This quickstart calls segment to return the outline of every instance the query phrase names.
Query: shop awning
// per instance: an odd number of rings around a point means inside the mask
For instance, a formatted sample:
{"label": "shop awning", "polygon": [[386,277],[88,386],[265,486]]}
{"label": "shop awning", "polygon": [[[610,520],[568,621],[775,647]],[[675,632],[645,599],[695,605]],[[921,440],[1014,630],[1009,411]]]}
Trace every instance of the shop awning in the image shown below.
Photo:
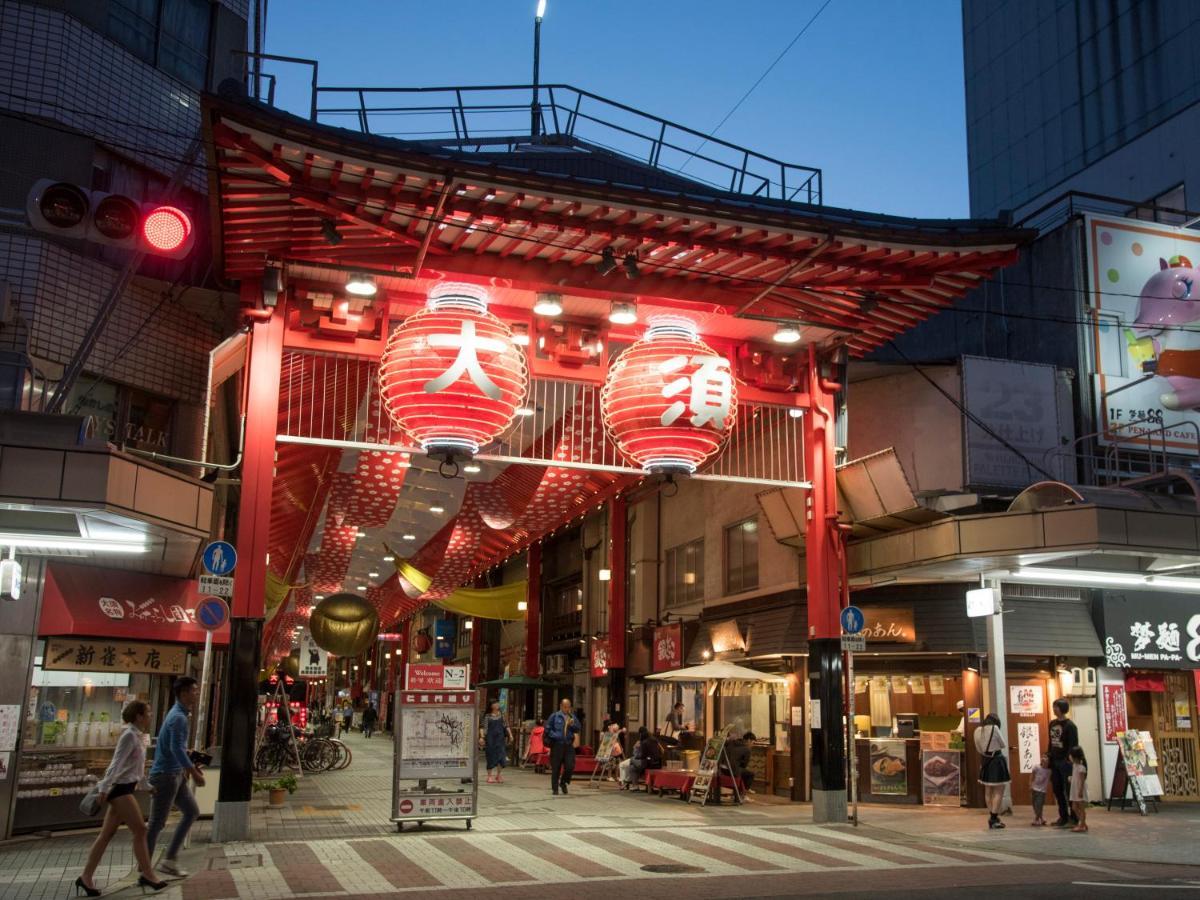
{"label": "shop awning", "polygon": [[1165,677],[1162,673],[1152,672],[1139,672],[1126,672],[1125,679],[1125,689],[1130,692],[1145,692],[1166,693]]}
{"label": "shop awning", "polygon": [[759,671],[727,662],[713,662],[702,665],[646,676],[647,680],[679,682],[731,681],[777,683],[787,683],[784,676]]}
{"label": "shop awning", "polygon": [[[203,643],[207,632],[195,623],[194,608],[202,597],[194,580],[142,574],[74,564],[50,563],[47,567],[38,636],[62,636],[73,635],[190,643]],[[228,623],[214,633],[214,644],[229,644],[229,628]]]}

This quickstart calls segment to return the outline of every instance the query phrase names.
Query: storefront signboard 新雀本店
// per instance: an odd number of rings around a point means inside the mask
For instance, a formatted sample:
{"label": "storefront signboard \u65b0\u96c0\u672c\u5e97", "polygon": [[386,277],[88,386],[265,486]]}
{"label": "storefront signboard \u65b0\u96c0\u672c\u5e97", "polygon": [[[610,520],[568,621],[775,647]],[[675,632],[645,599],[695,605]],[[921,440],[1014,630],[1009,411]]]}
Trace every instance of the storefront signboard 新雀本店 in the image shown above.
{"label": "storefront signboard \u65b0\u96c0\u672c\u5e97", "polygon": [[184,672],[187,646],[179,644],[156,644],[108,639],[90,639],[48,638],[41,668],[47,670],[138,673],[179,675]]}
{"label": "storefront signboard \u65b0\u96c0\u672c\u5e97", "polygon": [[1149,591],[1105,591],[1103,604],[1105,664],[1116,668],[1200,669],[1200,614],[1188,595]]}

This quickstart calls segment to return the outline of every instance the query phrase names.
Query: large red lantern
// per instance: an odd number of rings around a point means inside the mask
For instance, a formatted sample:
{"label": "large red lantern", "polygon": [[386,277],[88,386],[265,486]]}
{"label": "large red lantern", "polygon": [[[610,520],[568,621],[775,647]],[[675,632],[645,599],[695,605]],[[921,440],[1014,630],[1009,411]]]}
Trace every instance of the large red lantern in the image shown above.
{"label": "large red lantern", "polygon": [[448,283],[431,290],[426,308],[409,317],[392,332],[382,357],[379,378],[382,403],[393,422],[430,455],[447,461],[468,458],[507,429],[525,398],[529,375],[523,350],[514,344],[510,328],[487,310],[487,291],[475,285]]}
{"label": "large red lantern", "polygon": [[701,340],[692,322],[675,319],[653,320],[645,336],[624,351],[610,367],[601,395],[604,422],[610,436],[626,459],[647,472],[661,474],[691,474],[718,453],[726,443],[737,420],[737,393],[729,362]]}

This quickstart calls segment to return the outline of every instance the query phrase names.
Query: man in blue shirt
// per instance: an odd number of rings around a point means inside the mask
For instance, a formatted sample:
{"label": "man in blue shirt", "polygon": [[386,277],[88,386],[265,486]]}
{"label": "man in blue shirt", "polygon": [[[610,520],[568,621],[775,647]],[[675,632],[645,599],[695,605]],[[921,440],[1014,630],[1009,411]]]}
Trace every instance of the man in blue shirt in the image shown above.
{"label": "man in blue shirt", "polygon": [[189,774],[199,788],[206,784],[200,769],[192,762],[187,749],[189,729],[188,715],[195,707],[200,693],[196,680],[190,677],[181,677],[173,685],[176,702],[163,720],[158,736],[149,781],[153,791],[152,806],[147,832],[148,853],[153,858],[156,841],[166,822],[173,805],[180,810],[181,818],[163,858],[156,867],[161,871],[180,877],[188,875],[177,863],[177,855],[199,813],[198,806],[186,781]]}
{"label": "man in blue shirt", "polygon": [[581,729],[580,722],[573,712],[571,700],[563,697],[559,710],[549,716],[544,724],[543,741],[550,749],[550,776],[553,795],[558,797],[560,790],[566,796],[575,765],[575,753],[574,742]]}

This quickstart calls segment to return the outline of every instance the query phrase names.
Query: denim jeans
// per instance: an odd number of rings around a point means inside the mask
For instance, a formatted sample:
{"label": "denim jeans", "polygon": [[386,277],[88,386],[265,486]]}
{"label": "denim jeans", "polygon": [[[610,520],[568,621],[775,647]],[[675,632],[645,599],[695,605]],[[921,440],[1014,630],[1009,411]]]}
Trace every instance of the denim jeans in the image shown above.
{"label": "denim jeans", "polygon": [[192,794],[184,770],[176,772],[153,774],[149,780],[153,790],[151,812],[148,824],[147,837],[148,849],[152,859],[158,836],[163,829],[172,807],[176,806],[180,810],[181,818],[165,854],[166,859],[176,859],[189,831],[199,814],[198,806]]}

